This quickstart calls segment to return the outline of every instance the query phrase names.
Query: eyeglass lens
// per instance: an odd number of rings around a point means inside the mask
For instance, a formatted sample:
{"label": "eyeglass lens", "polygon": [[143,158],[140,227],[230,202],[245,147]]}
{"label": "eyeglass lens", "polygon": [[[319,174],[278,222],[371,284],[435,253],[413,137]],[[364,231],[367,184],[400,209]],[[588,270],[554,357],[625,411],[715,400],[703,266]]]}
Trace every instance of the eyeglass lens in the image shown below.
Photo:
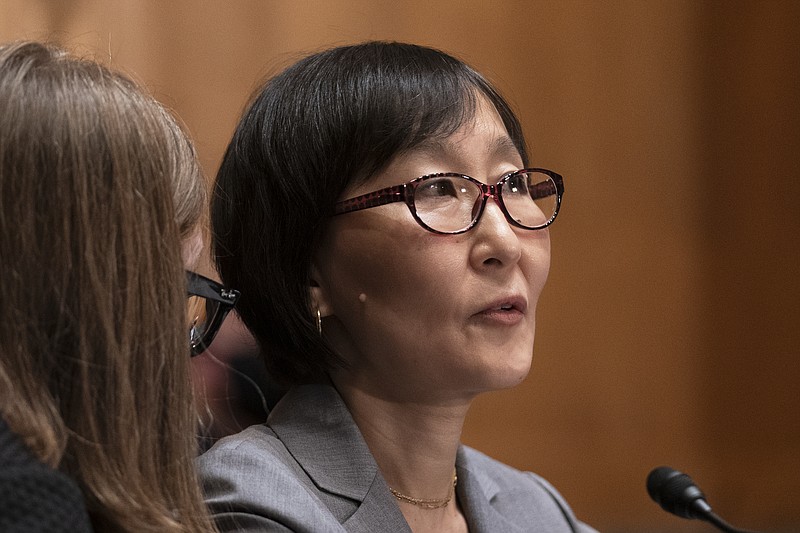
{"label": "eyeglass lens", "polygon": [[[466,178],[458,176],[433,176],[420,182],[414,192],[414,204],[417,217],[432,230],[443,232],[457,232],[470,226],[478,215],[482,204],[482,191],[480,185]],[[529,228],[537,228],[545,226],[555,214],[558,200],[556,184],[550,176],[539,172],[524,172],[512,174],[498,184],[501,188],[500,198],[509,216],[522,226]]]}
{"label": "eyeglass lens", "polygon": [[201,343],[207,343],[205,339],[209,328],[218,312],[219,304],[209,299],[199,296],[190,295],[187,299],[188,319],[190,342],[192,346],[197,346]]}

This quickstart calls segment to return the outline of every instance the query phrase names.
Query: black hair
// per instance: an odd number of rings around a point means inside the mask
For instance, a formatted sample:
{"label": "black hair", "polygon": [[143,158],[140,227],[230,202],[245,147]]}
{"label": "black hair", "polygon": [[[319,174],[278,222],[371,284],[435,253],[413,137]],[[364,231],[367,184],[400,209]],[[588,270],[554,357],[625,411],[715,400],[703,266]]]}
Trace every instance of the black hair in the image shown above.
{"label": "black hair", "polygon": [[433,137],[446,138],[474,115],[479,96],[492,102],[526,165],[528,158],[521,127],[509,105],[484,77],[463,62],[439,50],[415,45],[391,42],[368,42],[322,51],[302,59],[263,85],[241,118],[219,169],[211,211],[216,263],[225,285],[241,290],[237,311],[264,351],[269,374],[285,385],[323,379],[331,365],[342,362],[318,335],[309,295],[310,271],[316,245],[340,196],[348,186],[363,183],[386,167],[398,155]]}

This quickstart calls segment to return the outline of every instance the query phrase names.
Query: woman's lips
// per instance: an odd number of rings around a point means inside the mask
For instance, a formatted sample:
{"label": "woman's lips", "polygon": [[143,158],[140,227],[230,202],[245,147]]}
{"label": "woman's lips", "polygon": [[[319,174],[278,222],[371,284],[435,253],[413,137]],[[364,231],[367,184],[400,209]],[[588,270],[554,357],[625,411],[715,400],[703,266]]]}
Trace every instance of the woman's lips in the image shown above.
{"label": "woman's lips", "polygon": [[480,319],[503,325],[514,325],[520,322],[524,319],[527,306],[527,302],[524,298],[517,296],[513,296],[500,299],[484,307],[481,311],[477,312],[474,316]]}

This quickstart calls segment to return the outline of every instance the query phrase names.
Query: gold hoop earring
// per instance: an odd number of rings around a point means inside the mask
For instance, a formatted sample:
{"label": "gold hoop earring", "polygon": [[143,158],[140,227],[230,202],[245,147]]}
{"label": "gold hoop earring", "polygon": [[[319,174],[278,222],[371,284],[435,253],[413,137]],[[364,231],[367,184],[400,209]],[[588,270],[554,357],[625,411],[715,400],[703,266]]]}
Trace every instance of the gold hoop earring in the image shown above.
{"label": "gold hoop earring", "polygon": [[317,307],[316,312],[316,323],[318,332],[321,337],[322,335],[322,320],[321,313],[319,307]]}

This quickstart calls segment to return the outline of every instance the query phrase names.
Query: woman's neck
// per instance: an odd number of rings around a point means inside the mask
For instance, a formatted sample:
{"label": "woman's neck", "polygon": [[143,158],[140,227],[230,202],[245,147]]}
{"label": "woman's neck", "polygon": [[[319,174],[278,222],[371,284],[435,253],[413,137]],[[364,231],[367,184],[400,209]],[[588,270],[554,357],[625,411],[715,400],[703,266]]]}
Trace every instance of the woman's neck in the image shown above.
{"label": "woman's neck", "polygon": [[457,506],[454,483],[455,463],[462,430],[471,399],[448,401],[435,400],[424,403],[416,401],[394,400],[339,381],[336,386],[350,411],[388,485],[395,491],[414,499],[442,501],[450,497],[450,502],[435,509],[427,509],[398,498],[398,505],[414,531],[423,531],[431,529],[423,525],[432,521],[443,527],[442,521],[463,520]]}

